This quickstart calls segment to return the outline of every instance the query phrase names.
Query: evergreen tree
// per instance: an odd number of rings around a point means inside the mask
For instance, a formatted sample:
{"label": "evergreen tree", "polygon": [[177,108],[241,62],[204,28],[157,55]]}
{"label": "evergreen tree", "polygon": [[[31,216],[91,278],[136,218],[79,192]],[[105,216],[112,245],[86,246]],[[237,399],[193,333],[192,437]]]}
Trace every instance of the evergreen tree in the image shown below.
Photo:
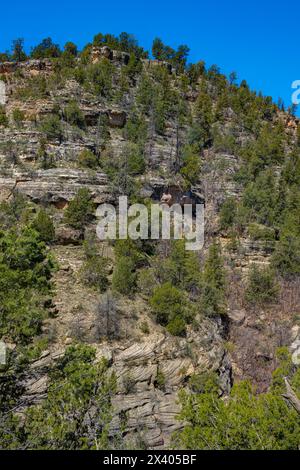
{"label": "evergreen tree", "polygon": [[27,58],[27,56],[24,50],[24,39],[20,38],[13,40],[12,47],[12,60],[16,62],[18,62],[25,61]]}
{"label": "evergreen tree", "polygon": [[65,222],[73,227],[78,229],[83,228],[86,224],[92,220],[94,211],[93,206],[91,199],[91,195],[89,190],[85,188],[80,188],[77,193],[73,200],[71,200],[65,212],[64,217]]}
{"label": "evergreen tree", "polygon": [[118,260],[115,267],[112,280],[112,285],[113,289],[121,294],[125,295],[129,295],[133,293],[135,286],[136,279],[136,275],[134,271],[134,263],[129,257],[121,256]]}
{"label": "evergreen tree", "polygon": [[33,228],[39,233],[40,237],[44,242],[49,243],[53,241],[55,236],[55,231],[54,226],[52,220],[44,209],[40,209],[32,224]]}
{"label": "evergreen tree", "polygon": [[213,242],[209,249],[208,255],[204,267],[202,283],[202,294],[201,301],[202,309],[205,315],[212,316],[223,314],[225,314],[225,300],[224,296],[225,292],[225,274],[222,256],[221,255],[221,249],[219,243]]}
{"label": "evergreen tree", "polygon": [[111,400],[116,390],[115,376],[109,372],[107,364],[105,360],[95,363],[95,351],[92,347],[85,345],[70,346],[51,374],[52,378],[46,399],[40,404],[30,407],[26,413],[24,426],[27,448],[31,449],[62,450],[106,449],[110,447],[108,432],[112,417],[112,407]]}

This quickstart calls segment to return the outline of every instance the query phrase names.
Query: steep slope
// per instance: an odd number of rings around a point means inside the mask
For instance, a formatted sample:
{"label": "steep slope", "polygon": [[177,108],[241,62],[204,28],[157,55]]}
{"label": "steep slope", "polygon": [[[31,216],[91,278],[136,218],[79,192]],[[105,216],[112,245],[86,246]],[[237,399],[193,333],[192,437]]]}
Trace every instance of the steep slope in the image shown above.
{"label": "steep slope", "polygon": [[[55,235],[48,245],[58,264],[52,276],[54,290],[49,316],[43,322],[41,338],[47,338],[43,351],[32,359],[22,378],[23,391],[14,408],[22,414],[29,405],[43,402],[47,393],[49,370],[69,344],[87,343],[96,348],[97,358],[105,357],[116,374],[117,392],[113,399],[114,413],[110,428],[111,436],[121,432],[129,446],[169,447],[172,432],[182,426],[176,419],[179,408],[177,397],[178,391],[189,386],[191,378],[208,372],[217,374],[220,397],[228,394],[233,381],[249,378],[264,392],[269,386],[272,373],[277,366],[276,349],[280,346],[294,347],[300,339],[299,310],[299,276],[278,269],[276,276],[279,292],[267,301],[259,301],[259,289],[247,297],[251,265],[268,268],[285,231],[284,214],[293,207],[297,211],[297,191],[286,175],[293,163],[293,152],[299,156],[299,121],[291,115],[280,110],[268,99],[251,92],[245,82],[238,87],[213,68],[207,71],[201,63],[181,71],[164,62],[138,59],[127,53],[94,46],[86,58],[73,58],[70,64],[56,59],[30,60],[26,62],[0,64],[2,112],[0,123],[0,198],[3,208],[13,202],[17,195],[25,196],[31,207],[27,220],[32,220],[40,207],[45,208],[55,226]],[[151,200],[158,202],[164,192],[169,192],[176,201],[188,192],[194,202],[205,201],[205,248],[196,256],[203,272],[209,246],[216,240],[221,244],[227,280],[225,295],[225,312],[208,314],[203,306],[202,287],[188,293],[193,319],[188,319],[185,334],[174,335],[155,319],[147,288],[162,285],[168,278],[168,271],[159,278],[156,259],[144,249],[150,261],[137,262],[134,270],[138,277],[143,269],[155,274],[153,286],[147,278],[128,294],[112,294],[110,289],[118,258],[112,244],[93,241],[93,255],[108,259],[108,290],[91,286],[81,280],[87,254],[82,241],[88,242],[96,227],[94,218],[71,225],[66,218],[66,212],[81,188],[88,189],[94,211],[103,201],[117,204],[117,196],[125,194],[133,201]],[[166,259],[173,256],[171,245],[162,241],[155,254],[163,267]],[[14,351],[19,344],[5,331],[3,338]],[[114,304],[105,321],[105,302]],[[9,225],[3,215],[3,229]],[[272,186],[275,200],[270,204]],[[281,202],[281,214],[276,214]]]}

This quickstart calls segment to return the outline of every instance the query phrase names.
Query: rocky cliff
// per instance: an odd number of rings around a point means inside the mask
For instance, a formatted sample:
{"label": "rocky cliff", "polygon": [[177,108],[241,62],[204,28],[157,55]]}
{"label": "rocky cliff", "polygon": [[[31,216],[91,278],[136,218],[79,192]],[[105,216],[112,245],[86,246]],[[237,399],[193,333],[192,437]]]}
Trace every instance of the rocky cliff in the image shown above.
{"label": "rocky cliff", "polygon": [[[213,142],[211,136],[199,152],[201,170],[191,184],[191,198],[205,202],[206,238],[202,258],[213,239],[218,239],[222,246],[228,280],[226,317],[202,318],[201,312],[196,313],[197,327],[188,324],[186,337],[174,337],[154,321],[149,302],[138,292],[132,297],[121,296],[117,303],[118,333],[111,339],[97,333],[97,310],[99,306],[99,294],[81,282],[80,273],[84,259],[82,241],[88,232],[96,231],[94,222],[74,230],[63,222],[63,213],[80,188],[88,188],[95,208],[103,202],[115,203],[123,187],[110,170],[114,167],[121,173],[124,168],[121,163],[133,141],[130,133],[134,126],[144,126],[143,143],[144,171],[130,174],[138,196],[158,201],[165,191],[184,194],[184,178],[178,169],[182,164],[179,154],[188,141],[191,124],[197,113],[198,99],[205,83],[211,96],[214,113],[220,102],[214,78],[206,79],[200,74],[192,84],[187,74],[180,74],[169,64],[157,61],[142,60],[132,72],[129,54],[105,48],[93,48],[89,64],[82,66],[78,60],[71,67],[79,72],[63,74],[51,59],[33,60],[21,63],[0,63],[0,101],[7,120],[6,126],[0,124],[0,201],[10,201],[17,192],[35,204],[47,208],[55,224],[56,236],[50,248],[59,266],[54,274],[55,292],[52,316],[44,321],[43,330],[51,339],[39,358],[32,361],[23,379],[24,392],[16,408],[21,414],[30,404],[42,402],[47,393],[49,367],[61,356],[67,346],[79,340],[95,346],[98,358],[105,356],[116,373],[118,390],[113,400],[114,416],[111,425],[111,434],[122,427],[122,418],[126,417],[124,432],[125,440],[143,442],[150,448],[169,447],[172,432],[181,425],[175,418],[179,410],[177,394],[193,374],[215,371],[219,378],[220,395],[227,395],[234,381],[249,377],[261,392],[267,388],[276,365],[276,349],[282,345],[290,346],[300,338],[300,329],[295,316],[299,307],[299,281],[282,280],[278,299],[275,304],[251,307],[244,299],[246,277],[251,264],[269,265],[272,252],[263,241],[251,238],[247,232],[240,233],[238,249],[232,250],[230,235],[220,227],[219,218],[220,208],[228,198],[242,199],[243,186],[235,176],[241,168],[243,161],[237,146]],[[163,130],[155,122],[154,109],[146,107],[148,97],[141,99],[146,80],[158,83],[164,93],[176,94],[175,107],[185,107],[181,114],[168,103],[170,110],[164,112]],[[222,118],[215,121],[214,128],[219,136],[234,135],[236,144],[243,145],[254,137],[245,124],[240,123],[235,111],[225,103],[222,109]],[[257,118],[274,126],[281,122],[287,139],[285,151],[287,155],[297,138],[298,119],[277,109],[270,115]],[[81,78],[80,69],[98,65],[94,83],[102,82],[96,92]],[[80,155],[87,150],[100,158],[93,169],[80,164]],[[98,251],[107,254],[113,262],[114,256],[111,245],[98,242]],[[105,74],[111,88],[106,93],[101,74]],[[50,120],[55,114],[57,127],[54,131]],[[68,108],[76,102],[75,118]],[[145,331],[140,326],[147,323],[149,330]],[[161,384],[158,380],[159,376],[164,378]]]}

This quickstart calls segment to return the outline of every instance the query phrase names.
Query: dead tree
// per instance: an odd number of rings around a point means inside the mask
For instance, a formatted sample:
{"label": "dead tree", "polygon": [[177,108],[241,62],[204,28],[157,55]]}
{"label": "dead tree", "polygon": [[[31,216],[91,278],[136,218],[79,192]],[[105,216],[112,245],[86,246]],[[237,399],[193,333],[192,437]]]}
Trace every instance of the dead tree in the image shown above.
{"label": "dead tree", "polygon": [[300,414],[300,400],[292,388],[286,377],[284,379],[286,390],[282,395],[294,408],[297,412],[298,413]]}
{"label": "dead tree", "polygon": [[109,339],[116,339],[119,335],[119,317],[117,307],[117,303],[112,293],[109,291],[102,295],[99,302],[97,306],[96,315],[96,333],[97,339],[101,339],[102,337],[106,337]]}

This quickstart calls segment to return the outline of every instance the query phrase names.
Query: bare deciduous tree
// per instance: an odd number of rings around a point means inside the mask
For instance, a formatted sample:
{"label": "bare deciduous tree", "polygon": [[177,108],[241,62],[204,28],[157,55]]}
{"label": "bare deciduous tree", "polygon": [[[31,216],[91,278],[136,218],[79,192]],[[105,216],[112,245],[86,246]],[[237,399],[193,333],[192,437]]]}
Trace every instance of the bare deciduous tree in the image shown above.
{"label": "bare deciduous tree", "polygon": [[108,291],[102,295],[96,309],[96,323],[95,321],[96,334],[97,340],[103,337],[107,337],[109,339],[116,339],[119,335],[119,317],[118,313],[117,302],[111,291]]}

